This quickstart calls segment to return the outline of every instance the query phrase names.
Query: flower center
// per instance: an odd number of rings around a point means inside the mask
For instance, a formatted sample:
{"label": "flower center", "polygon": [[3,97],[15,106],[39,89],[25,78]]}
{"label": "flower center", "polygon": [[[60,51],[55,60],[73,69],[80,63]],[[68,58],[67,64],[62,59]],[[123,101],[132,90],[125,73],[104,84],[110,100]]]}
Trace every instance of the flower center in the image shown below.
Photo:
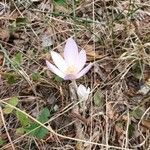
{"label": "flower center", "polygon": [[67,67],[66,71],[64,72],[67,74],[73,74],[77,71],[76,67],[72,65],[72,66]]}

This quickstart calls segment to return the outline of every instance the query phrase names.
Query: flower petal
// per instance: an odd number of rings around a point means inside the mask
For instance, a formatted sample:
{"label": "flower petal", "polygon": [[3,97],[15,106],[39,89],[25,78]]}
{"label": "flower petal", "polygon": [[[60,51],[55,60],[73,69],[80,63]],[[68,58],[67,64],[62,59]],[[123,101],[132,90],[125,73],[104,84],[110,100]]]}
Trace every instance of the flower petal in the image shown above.
{"label": "flower petal", "polygon": [[65,76],[64,79],[65,80],[75,80],[76,78],[77,77],[73,74],[69,74]]}
{"label": "flower petal", "polygon": [[87,100],[90,92],[90,88],[86,88],[84,85],[80,84],[77,89],[77,93],[79,98],[82,99]]}
{"label": "flower petal", "polygon": [[92,63],[91,63],[87,66],[76,75],[76,79],[77,79],[86,74],[92,66]]}
{"label": "flower petal", "polygon": [[83,97],[86,92],[86,87],[84,85],[80,84],[77,89],[77,92],[78,96]]}
{"label": "flower petal", "polygon": [[85,50],[81,50],[79,53],[77,64],[78,73],[82,68],[83,68],[86,62],[86,54]]}
{"label": "flower petal", "polygon": [[88,87],[87,92],[89,95],[90,91],[90,88]]}
{"label": "flower petal", "polygon": [[67,66],[66,62],[65,61],[60,54],[57,53],[53,51],[51,51],[51,54],[53,61],[58,68],[63,72],[66,70]]}
{"label": "flower petal", "polygon": [[65,60],[68,64],[69,65],[75,65],[78,57],[78,48],[76,42],[71,38],[69,38],[66,43],[64,51],[64,56]]}
{"label": "flower petal", "polygon": [[65,77],[64,73],[61,72],[58,68],[53,65],[48,61],[46,59],[46,63],[49,69],[54,73],[60,77],[63,78]]}

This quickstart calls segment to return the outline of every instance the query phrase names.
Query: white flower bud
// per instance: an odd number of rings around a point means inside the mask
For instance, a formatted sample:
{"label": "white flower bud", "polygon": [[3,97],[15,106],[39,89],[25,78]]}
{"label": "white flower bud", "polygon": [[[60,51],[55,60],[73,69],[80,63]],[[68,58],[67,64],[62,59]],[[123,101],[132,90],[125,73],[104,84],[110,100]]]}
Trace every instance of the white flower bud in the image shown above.
{"label": "white flower bud", "polygon": [[87,100],[90,93],[90,88],[88,87],[87,89],[84,85],[80,84],[77,89],[77,93],[79,97],[79,99],[82,99]]}

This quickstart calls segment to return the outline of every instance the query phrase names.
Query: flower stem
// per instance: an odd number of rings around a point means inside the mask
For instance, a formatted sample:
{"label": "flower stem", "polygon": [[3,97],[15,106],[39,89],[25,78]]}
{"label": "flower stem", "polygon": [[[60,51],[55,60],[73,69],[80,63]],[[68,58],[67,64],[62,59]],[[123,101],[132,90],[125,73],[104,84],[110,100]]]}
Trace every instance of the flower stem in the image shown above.
{"label": "flower stem", "polygon": [[72,84],[75,90],[76,93],[77,91],[77,85],[76,80],[72,80]]}

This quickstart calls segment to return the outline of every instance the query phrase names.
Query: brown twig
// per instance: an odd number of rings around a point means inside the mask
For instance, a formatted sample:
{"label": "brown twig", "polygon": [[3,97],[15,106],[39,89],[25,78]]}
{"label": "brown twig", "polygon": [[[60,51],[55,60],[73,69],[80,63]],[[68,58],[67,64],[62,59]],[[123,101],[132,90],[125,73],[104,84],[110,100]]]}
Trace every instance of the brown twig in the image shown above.
{"label": "brown twig", "polygon": [[15,149],[14,145],[12,141],[9,133],[6,126],[4,117],[3,112],[1,107],[0,105],[0,109],[1,117],[5,130],[8,138],[11,146],[12,148],[12,150],[16,150]]}

